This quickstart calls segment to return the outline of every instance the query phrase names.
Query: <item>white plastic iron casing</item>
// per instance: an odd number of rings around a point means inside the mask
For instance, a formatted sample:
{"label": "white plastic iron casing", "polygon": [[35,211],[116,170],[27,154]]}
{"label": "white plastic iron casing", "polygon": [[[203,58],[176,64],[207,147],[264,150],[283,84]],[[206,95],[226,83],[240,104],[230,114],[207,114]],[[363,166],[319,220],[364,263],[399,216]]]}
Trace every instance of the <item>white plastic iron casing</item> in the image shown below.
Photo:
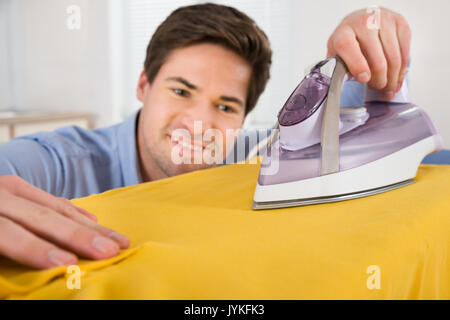
{"label": "white plastic iron casing", "polygon": [[[329,197],[339,195],[351,194],[365,190],[377,189],[381,186],[387,186],[402,181],[412,179],[416,176],[418,167],[423,158],[437,149],[435,136],[431,136],[396,152],[372,162],[347,170],[332,174],[325,175],[303,180],[270,185],[257,185],[254,196],[254,202],[259,203],[292,201],[298,199],[300,194],[302,200],[313,198]],[[327,202],[324,198],[320,202]],[[308,204],[308,202],[303,202],[303,204]]]}
{"label": "white plastic iron casing", "polygon": [[[382,100],[378,92],[367,89],[364,106],[340,108],[340,99],[343,81],[348,70],[340,57],[333,57],[337,62],[330,80],[318,73],[317,68],[328,64],[329,59],[318,63],[307,77],[302,87],[298,86],[279,113],[280,135],[271,139],[261,166],[252,207],[256,209],[267,209],[347,200],[383,192],[409,184],[416,175],[419,165],[425,156],[442,149],[442,139],[425,111],[410,102],[406,80],[394,99],[389,102]],[[307,133],[308,139],[305,147],[296,149],[303,143],[293,140],[304,140],[307,129],[316,131]],[[321,125],[310,124],[301,127],[310,117]],[[354,129],[341,134],[347,123],[352,124]],[[307,105],[295,97],[306,97]],[[319,105],[325,105],[325,110],[321,112]],[[315,85],[318,91],[308,90]],[[318,115],[313,118],[315,111]],[[322,92],[327,87],[327,92]]]}

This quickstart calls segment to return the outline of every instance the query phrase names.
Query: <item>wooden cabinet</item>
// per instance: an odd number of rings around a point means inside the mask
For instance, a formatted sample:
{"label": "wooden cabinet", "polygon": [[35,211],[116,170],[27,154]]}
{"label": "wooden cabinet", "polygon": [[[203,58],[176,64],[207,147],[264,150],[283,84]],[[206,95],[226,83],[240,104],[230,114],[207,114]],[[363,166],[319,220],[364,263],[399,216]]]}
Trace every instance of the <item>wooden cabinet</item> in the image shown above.
{"label": "wooden cabinet", "polygon": [[93,129],[93,114],[87,113],[60,113],[38,112],[8,111],[0,111],[0,143],[5,142],[15,137],[34,133],[40,131],[51,131],[65,126],[74,125],[88,129]]}
{"label": "wooden cabinet", "polygon": [[7,125],[0,125],[0,143],[2,143],[8,141],[10,138],[10,133],[9,126]]}

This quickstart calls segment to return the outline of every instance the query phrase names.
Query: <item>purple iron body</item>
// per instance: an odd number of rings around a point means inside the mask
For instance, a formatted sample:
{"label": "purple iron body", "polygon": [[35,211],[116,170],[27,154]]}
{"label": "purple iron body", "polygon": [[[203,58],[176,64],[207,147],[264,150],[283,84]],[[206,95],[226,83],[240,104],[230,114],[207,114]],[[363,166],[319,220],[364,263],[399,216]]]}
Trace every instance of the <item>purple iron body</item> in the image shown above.
{"label": "purple iron body", "polygon": [[292,93],[278,115],[278,130],[274,130],[274,135],[270,140],[262,163],[255,192],[253,209],[267,209],[339,201],[371,195],[390,190],[412,183],[421,161],[427,154],[439,151],[442,147],[442,140],[427,114],[421,109],[409,101],[408,89],[405,83],[392,102],[383,102],[376,91],[367,89],[364,106],[346,107],[340,108],[340,98],[342,82],[348,77],[346,66],[339,57],[333,57],[317,64]]}

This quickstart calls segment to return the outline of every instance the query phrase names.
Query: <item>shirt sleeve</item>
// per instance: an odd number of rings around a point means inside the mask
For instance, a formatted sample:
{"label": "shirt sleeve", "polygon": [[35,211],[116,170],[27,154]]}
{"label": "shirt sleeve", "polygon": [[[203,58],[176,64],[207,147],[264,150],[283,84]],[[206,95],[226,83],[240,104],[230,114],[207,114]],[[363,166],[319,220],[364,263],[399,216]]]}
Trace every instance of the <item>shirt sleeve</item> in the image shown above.
{"label": "shirt sleeve", "polygon": [[366,88],[365,84],[360,83],[354,80],[344,82],[342,89],[341,98],[341,107],[356,106],[360,106],[364,104],[365,92]]}
{"label": "shirt sleeve", "polygon": [[30,139],[25,139],[17,138],[0,145],[0,175],[14,175],[19,176],[31,184],[49,193],[55,193],[60,186],[57,185],[59,164],[58,155],[54,151],[34,140]]}

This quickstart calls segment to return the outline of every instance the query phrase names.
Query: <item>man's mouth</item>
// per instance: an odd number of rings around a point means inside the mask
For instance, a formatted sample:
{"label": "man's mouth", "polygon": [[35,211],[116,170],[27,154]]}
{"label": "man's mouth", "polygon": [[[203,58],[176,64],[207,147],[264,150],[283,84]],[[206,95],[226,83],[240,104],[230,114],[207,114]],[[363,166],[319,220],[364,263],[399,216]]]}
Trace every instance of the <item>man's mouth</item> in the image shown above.
{"label": "man's mouth", "polygon": [[187,141],[186,141],[181,137],[179,137],[171,136],[170,135],[168,136],[171,141],[172,145],[174,146],[178,145],[187,150],[196,152],[205,150],[205,147],[201,145],[197,144],[188,142],[191,139],[186,139]]}

